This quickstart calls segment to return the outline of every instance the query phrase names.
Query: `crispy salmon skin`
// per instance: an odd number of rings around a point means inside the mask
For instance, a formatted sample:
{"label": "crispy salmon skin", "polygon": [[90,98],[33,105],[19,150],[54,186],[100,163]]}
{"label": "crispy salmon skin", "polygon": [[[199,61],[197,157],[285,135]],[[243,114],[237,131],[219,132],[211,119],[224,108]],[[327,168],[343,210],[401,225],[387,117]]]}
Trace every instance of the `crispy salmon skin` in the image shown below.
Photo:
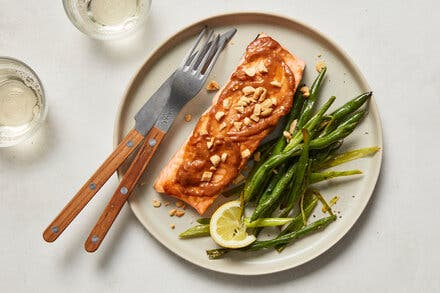
{"label": "crispy salmon skin", "polygon": [[242,60],[225,85],[213,98],[213,103],[200,118],[191,135],[163,169],[157,179],[154,186],[157,192],[168,194],[186,202],[193,207],[202,215],[225,187],[229,185],[246,163],[261,141],[274,129],[280,118],[288,113],[292,105],[294,94],[302,77],[305,64],[289,52],[273,39],[265,34],[260,34],[258,38],[249,44]]}

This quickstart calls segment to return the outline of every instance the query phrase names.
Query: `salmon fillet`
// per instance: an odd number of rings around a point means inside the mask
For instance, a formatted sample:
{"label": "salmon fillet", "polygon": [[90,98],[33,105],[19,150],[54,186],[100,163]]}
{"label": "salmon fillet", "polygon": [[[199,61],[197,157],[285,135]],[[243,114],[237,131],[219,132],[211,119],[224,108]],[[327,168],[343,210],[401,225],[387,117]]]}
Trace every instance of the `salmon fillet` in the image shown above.
{"label": "salmon fillet", "polygon": [[265,34],[260,34],[258,38],[249,44],[240,63],[223,88],[219,90],[213,99],[213,103],[200,118],[191,135],[163,169],[155,182],[154,186],[157,192],[168,194],[186,202],[197,210],[199,214],[203,214],[225,187],[229,185],[238,174],[264,137],[272,131],[281,117],[288,113],[292,105],[294,94],[302,77],[305,65],[303,61],[294,56],[273,39]]}

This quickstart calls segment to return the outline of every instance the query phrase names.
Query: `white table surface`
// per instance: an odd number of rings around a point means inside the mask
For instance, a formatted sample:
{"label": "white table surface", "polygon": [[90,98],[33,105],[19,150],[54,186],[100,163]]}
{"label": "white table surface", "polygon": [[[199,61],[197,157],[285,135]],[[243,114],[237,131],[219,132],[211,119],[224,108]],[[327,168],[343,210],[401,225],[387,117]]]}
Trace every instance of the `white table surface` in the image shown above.
{"label": "white table surface", "polygon": [[[21,59],[33,67],[42,79],[46,90],[49,107],[48,121],[35,137],[19,146],[0,150],[0,292],[234,292],[410,292],[440,292],[440,231],[438,227],[440,142],[437,128],[440,124],[440,20],[438,13],[440,6],[437,1],[290,1],[222,0],[154,1],[147,29],[132,42],[104,43],[89,39],[76,30],[64,13],[61,1],[45,0],[34,1],[28,0],[14,1],[0,0],[0,54]],[[238,277],[206,271],[175,256],[151,237],[137,221],[129,208],[125,207],[100,250],[94,254],[85,253],[83,243],[109,195],[118,183],[113,177],[97,197],[58,241],[52,244],[44,243],[41,232],[101,160],[112,150],[113,123],[119,101],[131,77],[152,50],[178,29],[204,17],[224,12],[235,12],[244,10],[269,11],[292,17],[314,26],[342,46],[361,68],[374,91],[382,118],[385,144],[382,172],[374,196],[357,224],[338,244],[318,258],[298,268],[271,275],[254,277]]]}

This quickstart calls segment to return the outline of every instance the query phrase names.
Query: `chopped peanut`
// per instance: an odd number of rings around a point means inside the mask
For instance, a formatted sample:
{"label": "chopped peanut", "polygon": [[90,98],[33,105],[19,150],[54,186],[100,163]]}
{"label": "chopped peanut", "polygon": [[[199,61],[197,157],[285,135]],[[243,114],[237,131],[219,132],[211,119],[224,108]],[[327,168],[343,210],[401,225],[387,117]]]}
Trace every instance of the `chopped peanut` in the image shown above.
{"label": "chopped peanut", "polygon": [[243,106],[240,106],[235,108],[239,113],[243,114],[245,111]]}
{"label": "chopped peanut", "polygon": [[224,122],[222,122],[219,127],[219,129],[220,131],[224,129],[225,127],[226,129],[227,124]]}
{"label": "chopped peanut", "polygon": [[262,117],[266,117],[270,115],[273,111],[273,109],[268,107],[266,108],[262,108],[260,116],[261,115]]}
{"label": "chopped peanut", "polygon": [[315,66],[316,71],[319,73],[325,68],[327,67],[325,63],[326,62],[320,61],[318,61]]}
{"label": "chopped peanut", "polygon": [[153,207],[158,208],[161,206],[161,202],[159,200],[155,199],[152,201],[152,203]]}
{"label": "chopped peanut", "polygon": [[236,130],[239,131],[242,125],[242,122],[235,122],[233,123]]}
{"label": "chopped peanut", "polygon": [[258,87],[255,91],[253,95],[253,99],[258,100],[260,99],[262,95],[265,90],[263,87]]}
{"label": "chopped peanut", "polygon": [[226,109],[229,109],[230,107],[230,99],[228,98],[226,99],[224,99],[222,103],[223,103],[223,107]]}
{"label": "chopped peanut", "polygon": [[221,159],[219,155],[216,154],[212,156],[211,155],[210,160],[211,162],[214,167],[215,167],[219,164]]}
{"label": "chopped peanut", "polygon": [[261,106],[260,104],[256,104],[254,108],[253,114],[258,116],[259,114],[260,116],[261,110]]}
{"label": "chopped peanut", "polygon": [[278,81],[274,80],[270,82],[270,84],[276,87],[281,87],[281,83]]}
{"label": "chopped peanut", "polygon": [[175,216],[180,217],[182,217],[185,213],[186,212],[182,210],[178,210],[175,212]]}
{"label": "chopped peanut", "polygon": [[242,90],[242,91],[245,95],[249,95],[255,92],[255,88],[251,86],[245,86]]}
{"label": "chopped peanut", "polygon": [[290,140],[292,138],[291,133],[287,131],[283,131],[283,136],[288,140]]}
{"label": "chopped peanut", "polygon": [[244,96],[242,97],[241,97],[237,103],[238,106],[244,106],[242,107],[248,106],[248,105],[250,102],[250,100]]}
{"label": "chopped peanut", "polygon": [[199,133],[201,136],[209,134],[208,133],[206,128],[201,128],[203,129],[200,129]]}
{"label": "chopped peanut", "polygon": [[265,100],[267,95],[267,91],[264,87],[263,90],[258,100],[259,101],[261,102]]}
{"label": "chopped peanut", "polygon": [[301,86],[300,92],[301,92],[303,97],[307,97],[306,98],[310,96],[309,88],[307,86],[303,86],[302,88]]}
{"label": "chopped peanut", "polygon": [[223,111],[220,111],[215,114],[215,119],[218,121],[220,121],[225,114]]}
{"label": "chopped peanut", "polygon": [[175,229],[175,224],[170,224],[170,228],[173,229]]}
{"label": "chopped peanut", "polygon": [[181,208],[184,204],[184,202],[180,201],[178,201],[175,203],[176,207]]}
{"label": "chopped peanut", "polygon": [[250,117],[250,119],[256,122],[258,122],[260,118],[260,117],[254,114],[253,113]]}
{"label": "chopped peanut", "polygon": [[203,172],[201,180],[203,182],[209,182],[211,180],[213,173],[208,171],[204,171],[206,172]]}
{"label": "chopped peanut", "polygon": [[242,158],[248,158],[251,154],[250,150],[248,149],[246,149],[242,151],[241,154]]}
{"label": "chopped peanut", "polygon": [[184,118],[186,122],[190,122],[192,119],[192,115],[190,114],[185,114]]}
{"label": "chopped peanut", "polygon": [[256,71],[254,67],[249,67],[244,70],[247,76],[248,75],[249,77],[253,77],[256,73]]}
{"label": "chopped peanut", "polygon": [[171,215],[171,217],[175,215],[177,210],[175,209],[170,210],[168,213],[170,217]]}
{"label": "chopped peanut", "polygon": [[225,162],[228,156],[228,154],[226,153],[222,153],[221,157],[221,161],[224,162]]}
{"label": "chopped peanut", "polygon": [[206,89],[209,91],[215,91],[219,90],[220,86],[219,85],[216,81],[212,80],[207,84]]}
{"label": "chopped peanut", "polygon": [[245,117],[243,121],[243,123],[247,126],[249,126],[251,124],[251,120],[247,117]]}
{"label": "chopped peanut", "polygon": [[264,62],[260,62],[257,66],[257,70],[262,73],[267,73],[268,71],[268,70],[265,65]]}
{"label": "chopped peanut", "polygon": [[276,106],[278,102],[276,98],[271,98],[272,104]]}
{"label": "chopped peanut", "polygon": [[272,107],[273,105],[272,99],[268,99],[266,100],[261,103],[261,107],[264,108]]}
{"label": "chopped peanut", "polygon": [[169,201],[165,201],[164,203],[164,207],[165,205],[166,207],[170,205],[170,202]]}
{"label": "chopped peanut", "polygon": [[297,119],[295,119],[295,121],[294,119],[290,125],[289,130],[289,131],[292,135],[294,131],[297,124]]}

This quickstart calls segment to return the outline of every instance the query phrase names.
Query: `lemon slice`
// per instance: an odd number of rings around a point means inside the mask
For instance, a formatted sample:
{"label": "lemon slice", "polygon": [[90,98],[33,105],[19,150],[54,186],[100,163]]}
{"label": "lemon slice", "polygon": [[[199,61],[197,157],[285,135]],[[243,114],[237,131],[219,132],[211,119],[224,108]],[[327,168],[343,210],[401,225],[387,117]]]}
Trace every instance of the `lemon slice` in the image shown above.
{"label": "lemon slice", "polygon": [[239,248],[247,246],[256,240],[256,236],[247,234],[245,224],[241,220],[241,214],[240,201],[231,201],[224,204],[217,209],[212,216],[210,222],[210,234],[213,240],[220,246],[228,248]]}

